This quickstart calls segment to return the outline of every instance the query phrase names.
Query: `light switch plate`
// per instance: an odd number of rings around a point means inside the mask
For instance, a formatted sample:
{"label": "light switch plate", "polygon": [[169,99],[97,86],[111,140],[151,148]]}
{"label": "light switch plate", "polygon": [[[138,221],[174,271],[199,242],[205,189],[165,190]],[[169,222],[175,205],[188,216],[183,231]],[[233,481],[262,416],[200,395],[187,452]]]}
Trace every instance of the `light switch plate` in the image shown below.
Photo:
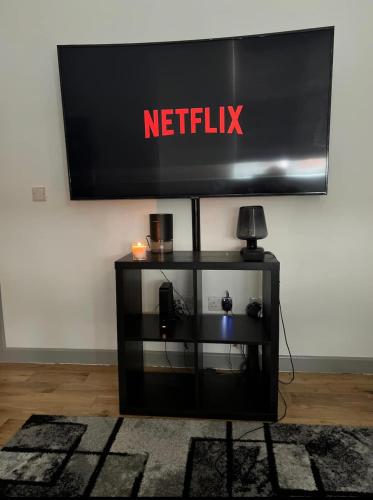
{"label": "light switch plate", "polygon": [[41,201],[46,201],[46,187],[32,187],[32,200],[36,202]]}

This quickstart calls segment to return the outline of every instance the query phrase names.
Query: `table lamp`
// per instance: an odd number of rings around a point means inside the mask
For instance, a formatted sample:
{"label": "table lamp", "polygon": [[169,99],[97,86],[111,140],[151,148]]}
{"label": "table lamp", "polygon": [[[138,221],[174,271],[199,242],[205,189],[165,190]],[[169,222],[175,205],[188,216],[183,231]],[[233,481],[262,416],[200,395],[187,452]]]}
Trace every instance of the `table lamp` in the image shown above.
{"label": "table lamp", "polygon": [[265,218],[264,211],[262,206],[245,206],[240,208],[237,229],[237,237],[247,241],[247,246],[241,249],[241,255],[245,261],[264,261],[264,249],[257,246],[257,240],[265,238],[268,235]]}

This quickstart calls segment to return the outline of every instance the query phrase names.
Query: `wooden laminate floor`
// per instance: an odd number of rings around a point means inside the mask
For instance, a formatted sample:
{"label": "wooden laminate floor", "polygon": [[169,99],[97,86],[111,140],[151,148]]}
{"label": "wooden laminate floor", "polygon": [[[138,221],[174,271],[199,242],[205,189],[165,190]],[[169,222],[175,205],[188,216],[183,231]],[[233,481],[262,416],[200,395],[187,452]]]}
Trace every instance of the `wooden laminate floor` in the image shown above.
{"label": "wooden laminate floor", "polygon": [[[31,414],[118,416],[117,378],[117,369],[113,366],[29,364],[0,364],[0,446],[4,445]],[[280,388],[287,402],[288,409],[285,423],[327,424],[361,426],[373,426],[373,375],[353,374],[329,374],[297,373],[295,381],[289,386],[281,385]],[[280,397],[279,414],[283,414],[283,404]],[[281,373],[281,379],[286,380],[287,374]]]}

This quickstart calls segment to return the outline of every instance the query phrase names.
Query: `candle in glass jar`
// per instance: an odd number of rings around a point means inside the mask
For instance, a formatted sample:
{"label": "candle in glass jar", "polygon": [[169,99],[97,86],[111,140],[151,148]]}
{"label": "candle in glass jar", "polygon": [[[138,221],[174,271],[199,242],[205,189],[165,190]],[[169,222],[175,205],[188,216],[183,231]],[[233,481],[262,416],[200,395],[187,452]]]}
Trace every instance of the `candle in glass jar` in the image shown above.
{"label": "candle in glass jar", "polygon": [[146,258],[146,254],[147,246],[145,243],[141,242],[137,242],[132,244],[132,251],[133,259],[138,260],[145,260]]}

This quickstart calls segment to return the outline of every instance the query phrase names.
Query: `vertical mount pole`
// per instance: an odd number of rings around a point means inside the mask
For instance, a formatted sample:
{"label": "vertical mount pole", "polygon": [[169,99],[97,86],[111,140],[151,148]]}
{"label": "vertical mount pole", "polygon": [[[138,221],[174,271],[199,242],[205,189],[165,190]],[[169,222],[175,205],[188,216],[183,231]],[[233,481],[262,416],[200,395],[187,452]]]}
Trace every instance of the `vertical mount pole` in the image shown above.
{"label": "vertical mount pole", "polygon": [[192,227],[193,247],[193,251],[201,251],[201,245],[200,222],[200,200],[197,196],[197,198],[191,198],[192,221]]}

